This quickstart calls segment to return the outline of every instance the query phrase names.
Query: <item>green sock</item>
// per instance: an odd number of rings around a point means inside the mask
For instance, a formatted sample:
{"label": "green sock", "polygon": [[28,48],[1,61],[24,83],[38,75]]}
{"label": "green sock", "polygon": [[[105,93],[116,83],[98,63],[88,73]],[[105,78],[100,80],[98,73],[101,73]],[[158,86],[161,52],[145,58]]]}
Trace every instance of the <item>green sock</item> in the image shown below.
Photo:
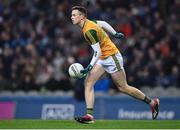
{"label": "green sock", "polygon": [[145,96],[145,98],[143,100],[145,103],[150,104],[151,100],[151,98],[147,96]]}
{"label": "green sock", "polygon": [[93,115],[93,108],[87,108],[87,114]]}

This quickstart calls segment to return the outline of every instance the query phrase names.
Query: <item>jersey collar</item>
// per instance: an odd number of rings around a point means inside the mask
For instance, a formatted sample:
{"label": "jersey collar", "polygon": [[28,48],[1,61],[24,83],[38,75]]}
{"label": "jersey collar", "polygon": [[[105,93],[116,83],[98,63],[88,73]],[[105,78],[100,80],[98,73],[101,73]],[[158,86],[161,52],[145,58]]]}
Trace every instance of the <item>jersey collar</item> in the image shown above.
{"label": "jersey collar", "polygon": [[83,29],[88,20],[89,19],[86,19],[82,27],[82,29]]}

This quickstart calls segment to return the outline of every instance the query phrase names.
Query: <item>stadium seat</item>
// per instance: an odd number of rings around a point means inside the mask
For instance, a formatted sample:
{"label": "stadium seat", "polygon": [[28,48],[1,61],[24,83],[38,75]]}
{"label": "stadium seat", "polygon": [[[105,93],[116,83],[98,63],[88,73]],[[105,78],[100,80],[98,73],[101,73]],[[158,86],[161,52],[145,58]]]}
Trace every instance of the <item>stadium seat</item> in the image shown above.
{"label": "stadium seat", "polygon": [[152,90],[151,88],[152,95],[150,96],[154,96],[153,97],[158,95],[159,96],[165,96],[165,89],[161,86],[158,86],[154,87]]}
{"label": "stadium seat", "polygon": [[15,91],[13,94],[13,96],[27,96],[27,93],[22,90],[17,90],[19,91]]}
{"label": "stadium seat", "polygon": [[166,89],[166,94],[164,95],[168,96],[173,97],[171,96],[175,97],[180,96],[180,89],[177,88],[173,86],[171,86]]}
{"label": "stadium seat", "polygon": [[13,96],[13,93],[10,91],[8,91],[4,90],[6,91],[1,91],[0,94],[0,96]]}
{"label": "stadium seat", "polygon": [[37,91],[31,90],[33,91],[30,91],[26,94],[29,96],[39,96],[40,95]]}

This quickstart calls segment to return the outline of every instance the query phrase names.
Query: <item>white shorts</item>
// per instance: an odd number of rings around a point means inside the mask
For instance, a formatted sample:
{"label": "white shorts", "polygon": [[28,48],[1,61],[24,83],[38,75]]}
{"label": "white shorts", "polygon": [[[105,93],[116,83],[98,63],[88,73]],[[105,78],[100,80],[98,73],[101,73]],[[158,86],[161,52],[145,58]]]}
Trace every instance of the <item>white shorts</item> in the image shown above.
{"label": "white shorts", "polygon": [[110,56],[107,58],[103,60],[99,59],[96,64],[97,64],[103,67],[106,72],[111,74],[120,70],[124,69],[123,64],[123,58],[121,54],[122,53],[117,53],[117,54]]}

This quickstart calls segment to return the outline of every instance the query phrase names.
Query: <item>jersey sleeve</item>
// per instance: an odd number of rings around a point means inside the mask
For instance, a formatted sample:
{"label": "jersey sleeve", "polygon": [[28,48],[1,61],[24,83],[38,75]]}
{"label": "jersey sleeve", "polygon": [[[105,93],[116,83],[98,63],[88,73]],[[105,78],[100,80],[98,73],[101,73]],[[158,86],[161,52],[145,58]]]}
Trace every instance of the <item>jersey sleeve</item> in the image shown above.
{"label": "jersey sleeve", "polygon": [[88,42],[92,45],[98,42],[99,42],[97,35],[97,34],[96,30],[89,30],[85,33],[85,37]]}

